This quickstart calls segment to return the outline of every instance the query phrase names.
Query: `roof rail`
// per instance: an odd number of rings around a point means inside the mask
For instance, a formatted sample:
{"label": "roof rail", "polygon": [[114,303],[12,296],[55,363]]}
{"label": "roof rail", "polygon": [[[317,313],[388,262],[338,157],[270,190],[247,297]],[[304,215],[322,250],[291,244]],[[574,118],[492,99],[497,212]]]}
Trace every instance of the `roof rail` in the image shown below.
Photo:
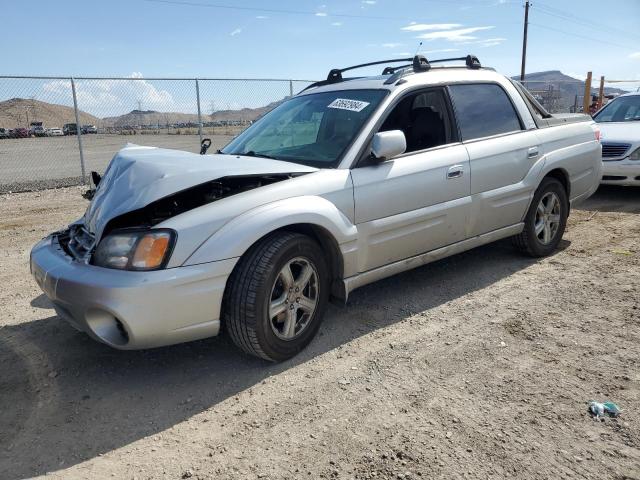
{"label": "roof rail", "polygon": [[[378,61],[355,65],[339,69],[332,69],[325,80],[314,83],[306,87],[303,91],[311,88],[353,79],[362,77],[343,78],[342,73],[347,71],[370,66],[392,63],[407,62],[412,62],[407,64],[394,67],[390,66],[386,66],[383,70],[382,75],[392,75],[392,79],[397,71],[401,75],[408,72],[404,70],[411,66],[413,72],[422,72],[430,70],[431,64],[455,61],[465,61],[467,68],[473,69],[477,69],[481,68],[481,64],[477,57],[473,55],[468,55],[465,57],[460,57],[432,60],[430,61],[422,55],[416,55],[412,58],[403,58]],[[389,83],[390,79],[384,83]]]}

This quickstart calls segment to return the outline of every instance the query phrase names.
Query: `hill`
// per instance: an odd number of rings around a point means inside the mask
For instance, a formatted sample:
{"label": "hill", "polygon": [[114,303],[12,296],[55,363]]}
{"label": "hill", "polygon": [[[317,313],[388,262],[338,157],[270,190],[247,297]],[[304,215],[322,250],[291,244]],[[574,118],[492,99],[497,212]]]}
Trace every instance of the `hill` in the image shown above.
{"label": "hill", "polygon": [[[553,70],[549,71],[537,72],[525,75],[524,85],[531,91],[544,106],[552,112],[563,111],[568,111],[570,107],[574,105],[576,94],[578,97],[578,104],[582,106],[582,98],[584,94],[585,82],[564,74],[558,70]],[[626,93],[626,91],[617,88],[605,87],[605,95]],[[597,94],[598,89],[592,89],[592,94]],[[519,76],[513,77],[513,79],[519,80]]]}
{"label": "hill", "polygon": [[284,101],[285,99],[273,102],[263,107],[253,108],[254,109],[246,108],[235,110],[220,110],[211,115],[207,115],[203,116],[203,121],[249,121],[253,121],[260,117],[274,108]]}
{"label": "hill", "polygon": [[[6,128],[12,128],[21,127],[28,128],[30,122],[37,121],[43,121],[46,128],[53,127],[57,127],[61,128],[66,123],[76,123],[74,109],[71,107],[49,103],[33,99],[13,98],[8,100],[0,102],[0,126]],[[99,119],[94,116],[79,110],[79,116],[81,124],[97,124]]]}
{"label": "hill", "polygon": [[[107,127],[125,127],[149,125],[154,125],[197,124],[198,120],[197,114],[182,113],[176,112],[160,112],[152,110],[132,110],[131,112],[118,116],[103,118],[100,125]],[[212,122],[242,122],[253,121],[272,109],[283,101],[275,101],[263,107],[251,108],[244,108],[236,110],[220,110],[210,115],[202,114],[202,119],[203,123]]]}
{"label": "hill", "polygon": [[124,127],[156,125],[165,125],[193,123],[197,123],[197,114],[193,114],[174,112],[161,112],[150,110],[132,110],[131,112],[118,116],[102,118],[100,125],[106,127]]}

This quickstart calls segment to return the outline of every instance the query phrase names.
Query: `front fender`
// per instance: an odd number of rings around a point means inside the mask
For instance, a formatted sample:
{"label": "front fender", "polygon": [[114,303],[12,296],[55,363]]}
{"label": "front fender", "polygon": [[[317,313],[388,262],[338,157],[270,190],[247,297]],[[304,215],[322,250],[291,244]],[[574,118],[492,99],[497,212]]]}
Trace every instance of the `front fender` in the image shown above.
{"label": "front fender", "polygon": [[340,248],[344,260],[345,273],[350,270],[351,259],[354,255],[358,229],[349,220],[333,203],[319,196],[301,196],[281,200],[260,206],[242,214],[227,223],[208,239],[185,261],[184,265],[191,265],[216,261],[242,256],[256,241],[273,231],[293,224],[309,224],[321,227],[331,234]]}

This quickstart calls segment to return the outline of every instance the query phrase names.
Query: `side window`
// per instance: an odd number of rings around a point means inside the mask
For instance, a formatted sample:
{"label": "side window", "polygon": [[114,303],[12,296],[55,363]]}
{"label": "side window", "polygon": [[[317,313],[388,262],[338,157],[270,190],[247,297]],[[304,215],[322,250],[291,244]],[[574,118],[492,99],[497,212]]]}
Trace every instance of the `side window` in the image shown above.
{"label": "side window", "polygon": [[449,86],[457,120],[463,140],[468,140],[522,130],[521,123],[511,102],[504,90],[497,85],[491,84],[467,84]]}
{"label": "side window", "polygon": [[422,150],[450,143],[453,139],[446,97],[442,89],[433,89],[412,94],[401,100],[388,115],[379,131],[400,130],[404,132],[407,143],[406,153]]}

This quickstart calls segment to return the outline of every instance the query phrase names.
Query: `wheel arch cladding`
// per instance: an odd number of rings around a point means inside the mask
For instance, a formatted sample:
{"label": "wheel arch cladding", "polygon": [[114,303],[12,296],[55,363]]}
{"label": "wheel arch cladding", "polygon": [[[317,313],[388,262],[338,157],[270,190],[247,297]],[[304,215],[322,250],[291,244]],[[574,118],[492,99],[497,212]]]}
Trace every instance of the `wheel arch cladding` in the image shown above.
{"label": "wheel arch cladding", "polygon": [[568,173],[564,169],[560,168],[556,168],[546,173],[545,178],[549,177],[557,179],[563,186],[567,195],[567,198],[570,198],[571,186]]}
{"label": "wheel arch cladding", "polygon": [[327,267],[331,270],[332,294],[340,299],[344,294],[341,281],[345,270],[345,260],[340,246],[347,243],[353,243],[357,237],[357,228],[333,203],[321,197],[311,196],[303,196],[277,201],[246,212],[230,221],[210,237],[190,256],[185,265],[211,262],[231,258],[239,258],[261,239],[275,231],[292,231],[305,234],[317,241],[327,256]]}
{"label": "wheel arch cladding", "polygon": [[308,236],[317,242],[324,253],[326,257],[326,265],[329,270],[331,290],[331,296],[341,299],[346,298],[342,281],[344,274],[344,260],[337,242],[330,232],[323,227],[318,225],[307,223],[299,223],[284,226],[275,231],[286,231],[299,233]]}

